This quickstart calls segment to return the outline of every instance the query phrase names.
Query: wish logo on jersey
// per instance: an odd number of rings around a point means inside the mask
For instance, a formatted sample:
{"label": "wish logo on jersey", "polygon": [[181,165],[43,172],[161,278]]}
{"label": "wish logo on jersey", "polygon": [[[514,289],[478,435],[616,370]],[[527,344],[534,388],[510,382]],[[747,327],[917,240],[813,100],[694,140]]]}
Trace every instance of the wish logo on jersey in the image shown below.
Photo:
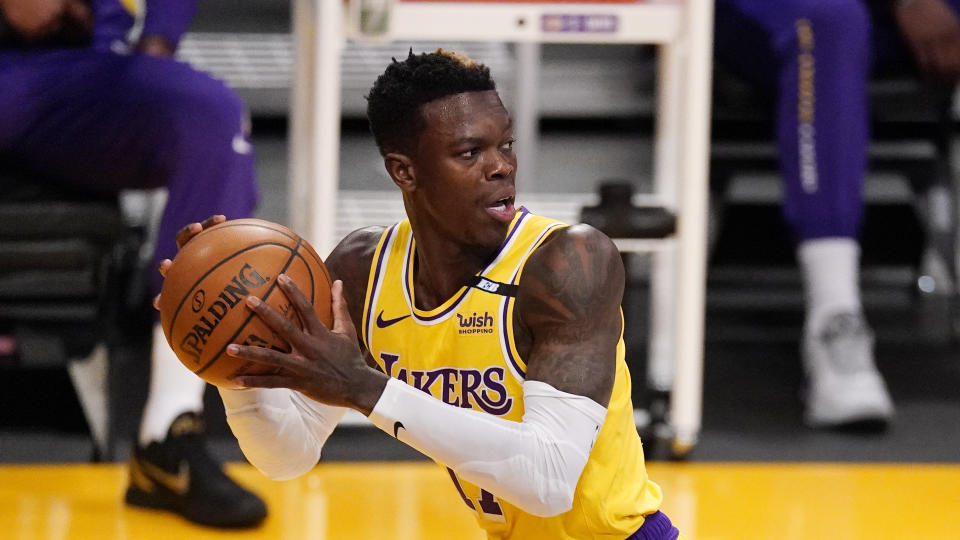
{"label": "wish logo on jersey", "polygon": [[513,400],[503,383],[505,376],[505,369],[501,366],[492,366],[483,370],[446,367],[427,370],[416,370],[399,367],[400,355],[382,352],[379,356],[383,363],[386,374],[413,386],[420,390],[437,397],[448,404],[464,408],[479,409],[494,415],[503,415],[510,411],[513,404]]}
{"label": "wish logo on jersey", "polygon": [[495,322],[493,317],[487,312],[483,312],[465,316],[459,313],[456,314],[458,321],[458,332],[460,335],[475,334],[493,334]]}

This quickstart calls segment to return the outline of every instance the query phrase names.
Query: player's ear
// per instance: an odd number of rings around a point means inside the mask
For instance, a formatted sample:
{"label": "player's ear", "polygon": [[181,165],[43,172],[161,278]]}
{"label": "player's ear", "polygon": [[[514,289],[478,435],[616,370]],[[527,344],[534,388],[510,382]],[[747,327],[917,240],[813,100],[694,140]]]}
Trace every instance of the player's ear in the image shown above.
{"label": "player's ear", "polygon": [[414,191],[416,185],[415,174],[412,160],[407,156],[401,153],[392,152],[383,157],[386,170],[395,184],[402,190],[406,192]]}

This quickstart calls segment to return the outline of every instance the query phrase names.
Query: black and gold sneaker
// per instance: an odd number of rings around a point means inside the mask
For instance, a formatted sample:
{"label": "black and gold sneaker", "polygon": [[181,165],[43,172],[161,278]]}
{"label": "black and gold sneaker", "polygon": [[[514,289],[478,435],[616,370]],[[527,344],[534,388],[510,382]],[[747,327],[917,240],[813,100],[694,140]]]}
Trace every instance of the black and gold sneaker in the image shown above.
{"label": "black and gold sneaker", "polygon": [[174,512],[193,522],[207,526],[225,528],[245,528],[257,526],[266,516],[266,506],[258,496],[240,486],[224,473],[221,466],[208,453],[204,444],[204,423],[196,413],[186,412],[178,416],[171,425],[163,442],[152,442],[145,448],[137,446],[129,459],[129,483],[124,500],[130,505]]}

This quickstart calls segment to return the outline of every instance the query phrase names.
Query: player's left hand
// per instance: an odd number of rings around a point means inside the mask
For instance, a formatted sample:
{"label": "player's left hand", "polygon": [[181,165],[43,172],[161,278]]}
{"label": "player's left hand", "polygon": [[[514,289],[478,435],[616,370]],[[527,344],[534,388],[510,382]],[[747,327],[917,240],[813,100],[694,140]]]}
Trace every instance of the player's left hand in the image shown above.
{"label": "player's left hand", "polygon": [[387,376],[371,367],[365,362],[343,292],[343,282],[335,280],[331,289],[333,320],[333,329],[328,329],[315,313],[310,301],[293,282],[281,274],[276,281],[291,302],[303,324],[302,330],[291,320],[255,296],[247,296],[247,306],[292,347],[291,352],[287,353],[265,348],[232,344],[227,349],[227,353],[271,369],[269,375],[245,375],[234,378],[233,382],[242,387],[294,389],[319,402],[353,408],[367,415],[372,411],[387,382]]}
{"label": "player's left hand", "polygon": [[960,81],[960,18],[944,0],[912,0],[896,8],[894,15],[902,33],[911,50],[920,69],[935,82],[951,87]]}
{"label": "player's left hand", "polygon": [[[183,246],[202,231],[226,221],[226,217],[220,214],[216,214],[201,222],[190,223],[180,229],[177,233],[175,239],[178,250],[183,248]],[[161,276],[165,278],[167,272],[174,262],[170,259],[163,259],[160,264],[158,269]],[[153,307],[159,311],[160,293],[153,298]]]}

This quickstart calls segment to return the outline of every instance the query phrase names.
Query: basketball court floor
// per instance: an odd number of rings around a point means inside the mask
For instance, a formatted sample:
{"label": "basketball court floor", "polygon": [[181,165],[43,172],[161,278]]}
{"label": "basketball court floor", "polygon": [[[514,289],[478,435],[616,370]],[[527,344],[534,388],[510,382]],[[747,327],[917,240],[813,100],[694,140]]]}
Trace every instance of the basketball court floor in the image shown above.
{"label": "basketball court floor", "polygon": [[[247,465],[231,466],[230,473],[265,497],[271,513],[261,527],[251,531],[221,531],[199,527],[168,514],[125,507],[121,502],[126,476],[121,465],[78,465],[0,466],[0,537],[11,540],[167,540],[171,539],[328,540],[390,539],[395,540],[483,540],[471,511],[464,506],[445,472],[431,463],[325,463],[301,478],[284,482],[272,482]],[[667,493],[663,508],[686,536],[692,539],[944,539],[957,538],[960,530],[960,497],[956,486],[960,484],[960,465],[838,465],[789,463],[745,464],[697,463],[651,463],[648,470]]]}

